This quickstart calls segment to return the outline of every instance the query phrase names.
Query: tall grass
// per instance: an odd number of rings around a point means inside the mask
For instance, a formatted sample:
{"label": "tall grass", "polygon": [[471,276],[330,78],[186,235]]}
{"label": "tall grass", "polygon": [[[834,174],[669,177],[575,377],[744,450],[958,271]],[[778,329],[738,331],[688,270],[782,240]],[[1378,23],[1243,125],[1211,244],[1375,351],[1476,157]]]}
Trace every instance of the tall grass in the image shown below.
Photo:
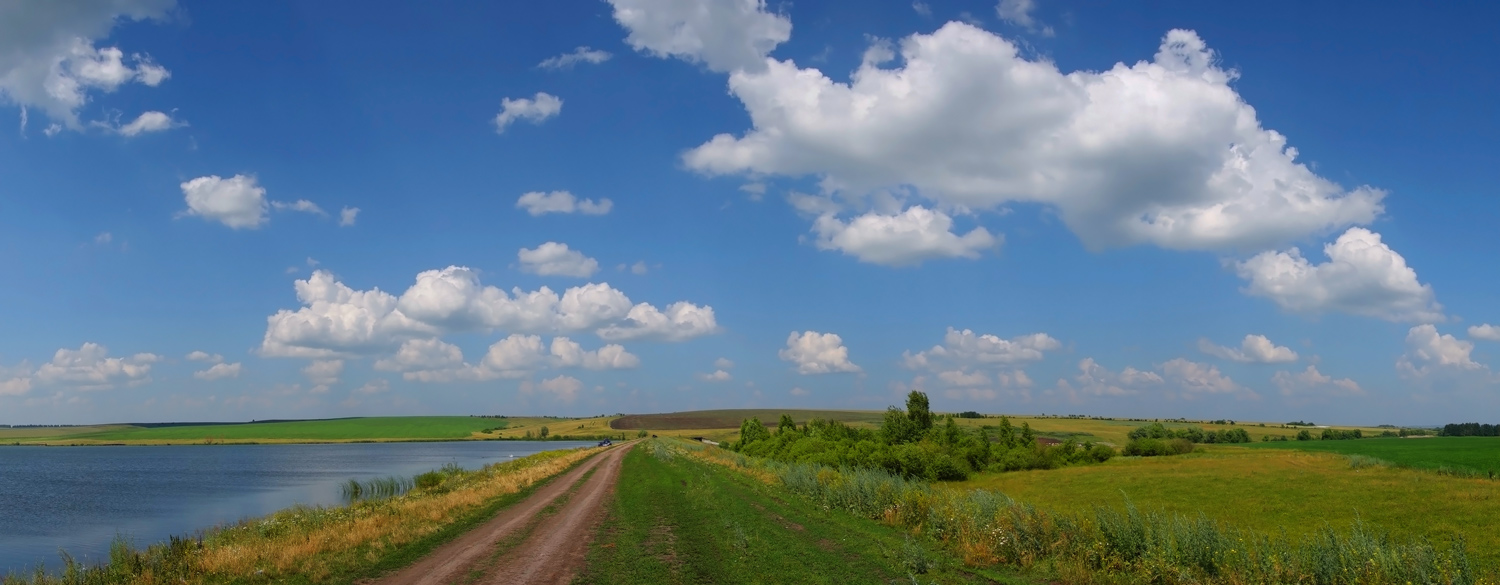
{"label": "tall grass", "polygon": [[1311,536],[1298,539],[1237,529],[1207,518],[1141,512],[1126,498],[1121,507],[1098,506],[1092,514],[1072,515],[1047,512],[992,491],[944,489],[877,470],[826,467],[807,463],[788,464],[705,450],[699,457],[758,473],[827,510],[839,510],[908,529],[914,534],[931,537],[975,567],[1002,564],[1026,568],[1040,567],[1071,583],[1133,583],[1186,584],[1303,583],[1311,585],[1422,584],[1480,585],[1500,582],[1492,569],[1480,575],[1470,565],[1462,537],[1456,536],[1442,546],[1425,539],[1398,539],[1358,521],[1343,531],[1326,525]]}
{"label": "tall grass", "polygon": [[191,584],[287,581],[313,583],[349,578],[464,519],[508,494],[515,494],[566,469],[596,452],[596,448],[547,452],[470,471],[450,466],[409,479],[391,478],[346,484],[346,494],[357,488],[359,497],[346,506],[317,507],[297,506],[267,516],[209,529],[196,538],[178,538],[139,549],[120,538],[113,544],[108,562],[89,567],[64,554],[60,572],[46,572],[39,566],[34,573],[0,576],[0,585]]}

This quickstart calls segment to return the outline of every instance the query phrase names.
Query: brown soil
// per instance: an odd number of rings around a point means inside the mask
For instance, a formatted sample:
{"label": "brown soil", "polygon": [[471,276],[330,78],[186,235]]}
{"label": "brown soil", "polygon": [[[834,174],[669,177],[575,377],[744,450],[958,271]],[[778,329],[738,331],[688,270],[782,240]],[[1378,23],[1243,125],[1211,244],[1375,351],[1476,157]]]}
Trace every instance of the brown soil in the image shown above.
{"label": "brown soil", "polygon": [[[603,513],[604,505],[618,478],[623,456],[633,445],[623,445],[595,457],[544,486],[523,501],[502,510],[494,518],[437,549],[408,567],[375,581],[372,585],[436,585],[474,581],[472,571],[482,571],[477,581],[487,584],[518,583],[567,583],[582,564],[588,544]],[[566,493],[591,469],[597,469],[555,513],[541,520],[524,540],[491,562],[485,562],[505,538],[525,529],[540,512]]]}

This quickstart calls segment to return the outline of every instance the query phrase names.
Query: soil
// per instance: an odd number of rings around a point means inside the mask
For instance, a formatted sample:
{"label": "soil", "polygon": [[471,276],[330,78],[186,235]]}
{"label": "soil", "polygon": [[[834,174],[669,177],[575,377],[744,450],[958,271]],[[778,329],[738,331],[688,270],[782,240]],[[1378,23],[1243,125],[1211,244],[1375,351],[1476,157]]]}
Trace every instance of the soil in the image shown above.
{"label": "soil", "polygon": [[[523,501],[502,510],[492,519],[435,550],[412,565],[372,582],[373,585],[437,585],[457,583],[480,583],[491,585],[518,583],[539,584],[567,584],[583,564],[588,546],[604,513],[605,505],[616,484],[624,454],[633,446],[627,444],[606,451],[545,485]],[[505,538],[526,529],[543,510],[574,487],[584,475],[593,469],[597,469],[566,501],[558,510],[537,522],[521,542],[511,547],[497,558],[490,559]]]}

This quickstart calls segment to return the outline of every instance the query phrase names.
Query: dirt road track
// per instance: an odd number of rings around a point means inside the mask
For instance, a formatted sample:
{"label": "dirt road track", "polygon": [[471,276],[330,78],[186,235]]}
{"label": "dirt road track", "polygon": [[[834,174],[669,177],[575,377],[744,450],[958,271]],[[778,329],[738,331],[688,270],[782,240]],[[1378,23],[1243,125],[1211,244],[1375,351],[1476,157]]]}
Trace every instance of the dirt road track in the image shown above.
{"label": "dirt road track", "polygon": [[[375,581],[372,585],[441,585],[476,582],[491,585],[518,583],[535,584],[568,583],[582,564],[595,527],[602,518],[605,504],[617,481],[624,453],[634,446],[626,444],[595,456],[578,467],[556,478],[523,501],[502,510],[494,518],[437,549],[408,567]],[[525,539],[492,562],[487,562],[503,539],[524,529],[545,508],[567,492],[590,470],[596,470],[556,512],[541,520]],[[473,580],[476,569],[484,574]]]}

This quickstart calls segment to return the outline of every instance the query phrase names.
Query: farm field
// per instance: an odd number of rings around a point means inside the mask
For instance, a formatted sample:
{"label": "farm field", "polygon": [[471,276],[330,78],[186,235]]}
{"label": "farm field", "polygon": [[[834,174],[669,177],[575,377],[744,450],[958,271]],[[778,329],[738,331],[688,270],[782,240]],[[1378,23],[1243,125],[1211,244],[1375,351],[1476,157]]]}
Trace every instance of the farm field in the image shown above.
{"label": "farm field", "polygon": [[[1381,466],[1353,468],[1345,455],[1302,450],[1216,446],[1192,455],[1144,458],[1116,458],[1104,464],[1050,470],[979,474],[966,481],[946,484],[955,489],[991,489],[1042,508],[1075,513],[1090,513],[1102,505],[1120,508],[1127,497],[1143,511],[1207,517],[1227,524],[1270,534],[1307,535],[1327,525],[1344,530],[1357,521],[1400,537],[1429,537],[1441,543],[1454,534],[1464,535],[1472,558],[1492,567],[1500,565],[1500,534],[1475,519],[1500,517],[1500,481],[1451,477],[1424,471]],[[1358,443],[1375,441],[1327,441],[1331,443]]]}
{"label": "farm field", "polygon": [[[1009,416],[1012,424],[1019,427],[1023,423],[1029,424],[1039,435],[1065,439],[1070,436],[1076,437],[1080,442],[1089,440],[1121,445],[1128,441],[1128,432],[1145,425],[1151,421],[1117,419],[1113,420],[1057,417]],[[1198,427],[1208,431],[1244,428],[1256,442],[1264,435],[1294,437],[1303,427],[1284,427],[1279,423],[1261,423],[1246,421],[1238,421],[1232,425],[1225,425],[1194,422],[1176,422],[1161,420],[1162,425],[1172,429],[1190,427]],[[991,426],[999,424],[998,416],[992,414],[990,418],[958,419],[958,424],[966,426]],[[1331,426],[1336,429],[1359,429],[1367,435],[1378,434],[1382,429],[1373,427]]]}
{"label": "farm field", "polygon": [[45,427],[0,428],[0,442],[11,442],[19,440],[30,440],[42,438],[52,438],[104,432],[116,430],[140,428],[127,425],[92,425],[91,426]]}
{"label": "farm field", "polygon": [[425,417],[384,417],[210,425],[148,427],[120,426],[87,432],[73,432],[61,435],[12,438],[0,433],[0,440],[18,441],[22,443],[56,443],[79,444],[116,443],[134,444],[228,442],[293,442],[466,439],[485,429],[507,426],[508,420],[460,416],[429,416]]}
{"label": "farm field", "polygon": [[790,414],[796,423],[803,424],[815,418],[853,423],[867,423],[878,424],[883,416],[883,411],[798,410],[793,409],[745,409],[741,410],[715,410],[636,415],[627,415],[614,419],[611,424],[612,429],[633,430],[733,429],[738,430],[743,420],[754,417],[759,419],[768,426],[774,427],[782,414]]}
{"label": "farm field", "polygon": [[1500,475],[1500,437],[1427,437],[1415,439],[1403,439],[1389,438],[1349,441],[1295,441],[1252,444],[1253,448],[1268,449],[1291,449],[1373,457],[1401,466],[1429,469],[1436,469],[1444,467],[1463,468],[1479,472],[1495,472]]}

